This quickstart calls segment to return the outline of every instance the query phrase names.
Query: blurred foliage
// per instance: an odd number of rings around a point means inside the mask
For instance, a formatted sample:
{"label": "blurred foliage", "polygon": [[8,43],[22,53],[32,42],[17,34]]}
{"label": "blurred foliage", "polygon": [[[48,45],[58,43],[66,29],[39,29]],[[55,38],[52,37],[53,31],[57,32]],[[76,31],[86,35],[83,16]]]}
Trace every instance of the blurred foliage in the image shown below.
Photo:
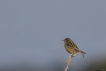
{"label": "blurred foliage", "polygon": [[87,65],[80,71],[106,71],[106,60],[103,61],[101,60],[92,62],[89,63],[88,61],[88,65]]}

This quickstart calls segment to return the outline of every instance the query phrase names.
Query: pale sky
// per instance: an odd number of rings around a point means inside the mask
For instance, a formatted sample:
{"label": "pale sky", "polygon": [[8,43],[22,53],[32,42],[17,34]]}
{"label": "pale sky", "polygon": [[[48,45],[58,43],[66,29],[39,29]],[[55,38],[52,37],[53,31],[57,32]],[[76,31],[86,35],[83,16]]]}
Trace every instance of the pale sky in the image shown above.
{"label": "pale sky", "polygon": [[77,63],[81,61],[85,61],[85,62],[94,56],[94,55],[105,54],[106,50],[106,0],[0,0],[0,66],[4,65],[13,64],[18,64],[24,62],[28,62],[32,64],[36,64],[43,65],[47,64],[48,65],[56,60],[58,61],[59,60],[65,63],[69,55],[64,48],[64,43],[60,40],[62,40],[67,37],[71,38],[77,45],[80,49],[87,53],[84,59],[80,53],[77,57],[75,57],[73,62],[79,64]]}

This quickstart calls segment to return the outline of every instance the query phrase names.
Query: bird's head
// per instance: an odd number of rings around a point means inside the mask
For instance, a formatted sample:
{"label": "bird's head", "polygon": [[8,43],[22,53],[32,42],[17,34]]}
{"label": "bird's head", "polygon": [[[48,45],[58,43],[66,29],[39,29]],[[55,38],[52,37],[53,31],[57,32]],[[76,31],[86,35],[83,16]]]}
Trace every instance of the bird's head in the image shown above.
{"label": "bird's head", "polygon": [[66,38],[63,40],[61,40],[65,42],[70,41],[70,38]]}

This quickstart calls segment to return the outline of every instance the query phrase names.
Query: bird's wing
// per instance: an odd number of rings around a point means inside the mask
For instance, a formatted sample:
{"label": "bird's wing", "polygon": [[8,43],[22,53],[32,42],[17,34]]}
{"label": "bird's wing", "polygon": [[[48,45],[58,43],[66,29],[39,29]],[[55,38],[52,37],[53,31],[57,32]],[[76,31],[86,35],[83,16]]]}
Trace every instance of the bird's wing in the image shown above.
{"label": "bird's wing", "polygon": [[76,45],[76,49],[79,50],[79,49]]}
{"label": "bird's wing", "polygon": [[79,50],[79,49],[74,42],[69,42],[69,46],[72,47],[76,48],[75,49]]}

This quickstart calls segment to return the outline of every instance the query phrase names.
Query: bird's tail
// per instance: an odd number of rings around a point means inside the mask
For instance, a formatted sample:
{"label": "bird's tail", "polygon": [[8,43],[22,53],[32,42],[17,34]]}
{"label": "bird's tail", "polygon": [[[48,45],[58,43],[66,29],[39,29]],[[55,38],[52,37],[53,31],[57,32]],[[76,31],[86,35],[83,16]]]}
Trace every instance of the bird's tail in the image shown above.
{"label": "bird's tail", "polygon": [[86,53],[80,50],[80,54],[81,52],[84,59],[84,54],[86,54]]}

